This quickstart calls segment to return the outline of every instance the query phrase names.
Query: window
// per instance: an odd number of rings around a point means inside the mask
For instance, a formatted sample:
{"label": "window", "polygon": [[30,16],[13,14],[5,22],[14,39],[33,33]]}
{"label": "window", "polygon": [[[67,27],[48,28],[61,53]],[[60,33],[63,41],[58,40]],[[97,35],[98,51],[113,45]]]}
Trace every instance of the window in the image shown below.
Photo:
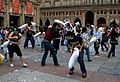
{"label": "window", "polygon": [[96,13],[99,14],[99,11]]}
{"label": "window", "polygon": [[112,10],[110,10],[110,14],[112,14]]}
{"label": "window", "polygon": [[118,14],[120,14],[120,10],[119,9]]}
{"label": "window", "polygon": [[101,14],[103,14],[103,10],[101,10]]}
{"label": "window", "polygon": [[116,14],[116,10],[115,9],[113,13]]}
{"label": "window", "polygon": [[104,10],[104,14],[107,14],[106,10],[105,12]]}
{"label": "window", "polygon": [[82,15],[82,12],[80,10],[80,15]]}
{"label": "window", "polygon": [[77,15],[79,15],[79,11],[77,11]]}
{"label": "window", "polygon": [[58,12],[56,12],[56,16],[58,16]]}
{"label": "window", "polygon": [[75,11],[74,14],[75,16]]}

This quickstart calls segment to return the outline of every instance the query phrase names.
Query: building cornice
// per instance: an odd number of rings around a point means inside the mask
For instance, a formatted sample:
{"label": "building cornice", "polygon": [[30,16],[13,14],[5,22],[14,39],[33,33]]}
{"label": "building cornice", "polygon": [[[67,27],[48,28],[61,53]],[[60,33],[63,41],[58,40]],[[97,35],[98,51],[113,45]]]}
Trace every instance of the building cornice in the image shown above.
{"label": "building cornice", "polygon": [[49,11],[54,10],[55,11],[59,11],[57,10],[62,11],[68,11],[72,10],[70,11],[75,10],[79,10],[77,9],[82,10],[119,10],[120,9],[120,5],[119,4],[113,5],[109,5],[111,4],[107,5],[85,5],[71,6],[66,6],[52,7],[44,7],[39,9],[42,11],[47,11],[45,10]]}

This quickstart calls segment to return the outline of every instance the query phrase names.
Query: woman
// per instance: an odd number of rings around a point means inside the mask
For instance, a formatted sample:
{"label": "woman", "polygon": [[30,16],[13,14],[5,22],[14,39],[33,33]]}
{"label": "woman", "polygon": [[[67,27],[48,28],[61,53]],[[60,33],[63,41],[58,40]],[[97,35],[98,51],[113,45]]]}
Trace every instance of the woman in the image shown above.
{"label": "woman", "polygon": [[12,67],[14,67],[13,60],[14,51],[20,58],[20,60],[23,66],[23,67],[27,67],[27,65],[28,64],[24,63],[23,59],[23,55],[19,47],[21,36],[20,31],[19,33],[19,29],[18,28],[15,32],[11,32],[8,37],[9,41],[10,39],[10,44],[8,46],[9,53],[10,65]]}
{"label": "woman", "polygon": [[115,48],[118,43],[117,41],[118,39],[118,35],[115,29],[115,27],[112,23],[111,25],[111,29],[110,36],[109,34],[110,40],[111,48],[108,55],[108,59],[109,57],[110,59],[111,53],[114,58],[115,56]]}

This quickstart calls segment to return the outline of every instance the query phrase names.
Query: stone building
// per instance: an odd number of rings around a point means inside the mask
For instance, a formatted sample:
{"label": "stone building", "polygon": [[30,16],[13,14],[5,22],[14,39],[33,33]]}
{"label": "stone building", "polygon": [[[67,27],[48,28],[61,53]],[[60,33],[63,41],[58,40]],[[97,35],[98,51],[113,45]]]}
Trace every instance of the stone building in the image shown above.
{"label": "stone building", "polygon": [[39,25],[43,26],[44,25],[46,21],[50,21],[51,24],[54,20],[55,19],[59,19],[64,21],[68,20],[74,24],[74,23],[78,21],[80,22],[82,26],[84,26],[88,23],[96,25],[99,24],[104,24],[109,25],[110,23],[111,22],[115,20],[117,24],[120,24],[120,0],[37,0],[40,8],[40,17],[39,21],[40,21]]}
{"label": "stone building", "polygon": [[39,7],[36,6],[38,6],[36,0],[0,0],[0,26],[8,27],[12,25],[20,26],[21,25],[27,22],[33,21],[37,23],[38,25],[39,21],[37,19],[39,13],[38,9],[39,11]]}

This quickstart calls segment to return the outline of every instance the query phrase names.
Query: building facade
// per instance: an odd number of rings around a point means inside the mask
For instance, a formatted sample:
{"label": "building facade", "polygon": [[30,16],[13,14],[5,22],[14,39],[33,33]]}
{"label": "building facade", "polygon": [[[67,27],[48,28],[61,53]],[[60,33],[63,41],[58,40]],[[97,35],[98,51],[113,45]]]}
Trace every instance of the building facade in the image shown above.
{"label": "building facade", "polygon": [[82,26],[85,26],[87,23],[96,25],[99,24],[104,24],[108,25],[115,20],[117,24],[119,24],[120,26],[120,0],[37,0],[40,8],[40,17],[39,21],[40,21],[39,25],[42,26],[44,25],[46,21],[50,21],[51,24],[54,20],[55,19],[63,20],[64,21],[68,20],[74,24],[76,22],[80,22]]}
{"label": "building facade", "polygon": [[18,26],[23,25],[23,24],[28,22],[33,21],[37,23],[39,23],[39,21],[37,19],[38,13],[37,13],[39,9],[37,6],[38,6],[36,0],[0,0],[0,26],[9,27],[13,25]]}

